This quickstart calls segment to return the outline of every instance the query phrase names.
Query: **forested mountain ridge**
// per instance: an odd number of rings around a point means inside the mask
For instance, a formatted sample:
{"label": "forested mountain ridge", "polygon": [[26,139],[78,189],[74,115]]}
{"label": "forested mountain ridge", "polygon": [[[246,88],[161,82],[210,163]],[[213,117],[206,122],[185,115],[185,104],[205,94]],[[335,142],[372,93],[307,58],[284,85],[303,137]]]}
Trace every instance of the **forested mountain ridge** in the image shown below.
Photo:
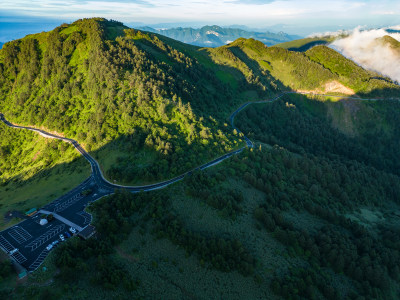
{"label": "forested mountain ridge", "polygon": [[97,18],[80,20],[69,25],[65,24],[49,32],[29,35],[22,39],[7,43],[0,52],[0,109],[11,122],[46,128],[76,139],[90,151],[95,151],[108,179],[126,183],[133,183],[140,179],[143,183],[175,176],[219,154],[225,153],[240,145],[240,137],[235,137],[225,122],[234,107],[245,101],[270,98],[283,91],[298,90],[379,96],[392,95],[399,91],[399,87],[386,78],[382,78],[375,73],[363,69],[333,50],[323,46],[315,47],[305,53],[298,53],[275,47],[267,47],[259,41],[241,38],[228,45],[217,48],[198,48],[155,34],[131,29],[118,22]]}
{"label": "forested mountain ridge", "polygon": [[[217,107],[226,111],[233,92],[193,58],[184,53],[194,51],[190,46],[182,44],[176,50],[154,35],[127,28],[120,23],[98,19],[88,19],[61,26],[50,32],[27,36],[23,39],[7,43],[0,53],[1,82],[1,95],[0,110],[13,122],[45,127],[81,141],[88,149],[93,151],[118,139],[124,150],[149,148],[150,152],[170,160],[165,164],[160,165],[159,159],[155,159],[156,168],[165,168],[152,173],[168,177],[194,166],[206,158],[197,156],[189,158],[181,153],[189,150],[210,157],[233,149],[238,142],[221,122],[210,117],[212,111],[218,113]],[[171,174],[165,173],[175,169]],[[111,170],[109,176],[114,177]],[[149,180],[154,175],[148,175]]]}

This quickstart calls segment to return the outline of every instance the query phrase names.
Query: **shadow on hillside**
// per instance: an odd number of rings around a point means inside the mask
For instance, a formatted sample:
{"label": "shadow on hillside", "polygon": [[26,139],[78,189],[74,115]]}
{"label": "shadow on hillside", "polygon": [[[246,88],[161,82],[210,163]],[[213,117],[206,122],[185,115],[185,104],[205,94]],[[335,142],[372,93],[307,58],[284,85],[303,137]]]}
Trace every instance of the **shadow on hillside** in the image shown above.
{"label": "shadow on hillside", "polygon": [[[303,155],[310,155],[323,156],[335,160],[344,158],[356,161],[379,170],[389,172],[396,175],[400,175],[400,163],[398,159],[398,150],[400,146],[400,101],[388,100],[368,101],[357,99],[349,99],[345,97],[337,101],[325,100],[320,97],[315,97],[307,95],[289,94],[269,106],[260,106],[256,109],[250,106],[237,116],[238,126],[241,131],[255,142],[260,142],[272,145],[277,144],[293,152]],[[382,93],[392,94],[394,89],[384,89]],[[368,99],[373,98],[373,93],[363,95]],[[239,125],[242,119],[242,126]]]}
{"label": "shadow on hillside", "polygon": [[[239,83],[239,86],[237,92],[247,95],[253,95],[248,92],[257,92],[257,97],[252,96],[246,99],[239,99],[240,102],[235,102],[237,106],[241,102],[245,102],[255,100],[262,100],[270,98],[283,91],[287,91],[288,89],[281,81],[273,77],[267,69],[261,67],[257,61],[252,59],[238,47],[233,46],[228,49],[250,69],[254,76],[246,76],[238,69],[218,62],[214,60],[209,52],[203,51],[211,61],[219,67],[222,72],[228,73],[235,77]],[[232,111],[235,110],[231,108]]]}
{"label": "shadow on hillside", "polygon": [[305,52],[310,49],[316,46],[323,45],[329,44],[328,43],[328,41],[324,40],[316,40],[318,41],[313,41],[305,44],[299,47],[292,47],[287,49],[290,51],[301,52]]}
{"label": "shadow on hillside", "polygon": [[82,157],[76,157],[72,162],[58,164],[48,168],[43,169],[28,179],[24,179],[22,176],[16,176],[1,184],[0,187],[0,219],[6,211],[15,210],[23,212],[33,207],[40,207],[54,200],[73,189],[90,176],[90,164]]}
{"label": "shadow on hillside", "polygon": [[244,75],[239,71],[234,68],[223,65],[215,65],[212,60],[208,52],[196,47],[175,41],[179,46],[179,51],[171,51],[161,42],[166,37],[159,37],[160,41],[153,40],[149,40],[144,37],[139,37],[131,41],[136,47],[148,55],[151,61],[156,62],[158,67],[162,69],[171,69],[176,82],[183,82],[181,84],[174,86],[175,90],[168,90],[182,99],[182,103],[186,104],[190,102],[191,107],[197,116],[207,118],[211,115],[214,119],[223,119],[230,113],[233,106],[237,105],[243,100],[239,99],[240,93],[249,90],[254,90],[254,87],[248,86]]}

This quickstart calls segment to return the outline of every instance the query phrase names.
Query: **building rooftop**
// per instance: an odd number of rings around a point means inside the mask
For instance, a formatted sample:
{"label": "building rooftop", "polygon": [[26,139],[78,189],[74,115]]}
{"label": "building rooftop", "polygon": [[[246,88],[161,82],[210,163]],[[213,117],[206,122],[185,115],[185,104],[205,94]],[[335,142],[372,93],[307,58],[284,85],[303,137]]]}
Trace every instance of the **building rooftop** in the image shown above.
{"label": "building rooftop", "polygon": [[88,225],[81,231],[80,231],[78,235],[84,239],[88,239],[92,237],[96,232],[96,230],[94,226],[90,225]]}

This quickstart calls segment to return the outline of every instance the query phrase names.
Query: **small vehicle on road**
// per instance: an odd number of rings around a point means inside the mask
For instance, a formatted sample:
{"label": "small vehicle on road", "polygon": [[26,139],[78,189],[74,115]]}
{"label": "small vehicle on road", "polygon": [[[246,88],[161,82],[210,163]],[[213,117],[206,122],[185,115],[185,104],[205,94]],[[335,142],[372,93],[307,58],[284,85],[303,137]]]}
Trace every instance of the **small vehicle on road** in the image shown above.
{"label": "small vehicle on road", "polygon": [[71,236],[71,234],[67,231],[64,233],[65,237],[66,238],[70,238]]}
{"label": "small vehicle on road", "polygon": [[58,244],[60,242],[58,240],[54,240],[56,241],[52,242],[52,246],[54,246]]}
{"label": "small vehicle on road", "polygon": [[72,234],[75,234],[76,233],[76,229],[74,227],[70,227],[69,229]]}
{"label": "small vehicle on road", "polygon": [[50,243],[46,248],[46,250],[50,251],[53,247],[52,243],[51,245]]}
{"label": "small vehicle on road", "polygon": [[9,252],[10,255],[12,255],[18,251],[20,250],[17,248],[14,249]]}
{"label": "small vehicle on road", "polygon": [[60,234],[59,236],[61,241],[65,241],[65,238],[63,234]]}

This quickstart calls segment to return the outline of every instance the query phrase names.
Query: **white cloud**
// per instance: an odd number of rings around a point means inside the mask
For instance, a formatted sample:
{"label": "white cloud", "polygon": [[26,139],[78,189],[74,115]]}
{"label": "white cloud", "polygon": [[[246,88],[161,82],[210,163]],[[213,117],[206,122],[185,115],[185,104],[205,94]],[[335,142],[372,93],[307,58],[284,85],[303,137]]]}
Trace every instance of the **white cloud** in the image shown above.
{"label": "white cloud", "polygon": [[356,28],[348,37],[336,40],[331,45],[331,47],[340,52],[345,56],[353,60],[360,65],[366,68],[387,76],[396,81],[400,82],[400,52],[394,50],[388,45],[384,45],[376,41],[376,39],[388,35],[397,40],[400,41],[400,33],[389,33],[383,29],[363,30]]}

